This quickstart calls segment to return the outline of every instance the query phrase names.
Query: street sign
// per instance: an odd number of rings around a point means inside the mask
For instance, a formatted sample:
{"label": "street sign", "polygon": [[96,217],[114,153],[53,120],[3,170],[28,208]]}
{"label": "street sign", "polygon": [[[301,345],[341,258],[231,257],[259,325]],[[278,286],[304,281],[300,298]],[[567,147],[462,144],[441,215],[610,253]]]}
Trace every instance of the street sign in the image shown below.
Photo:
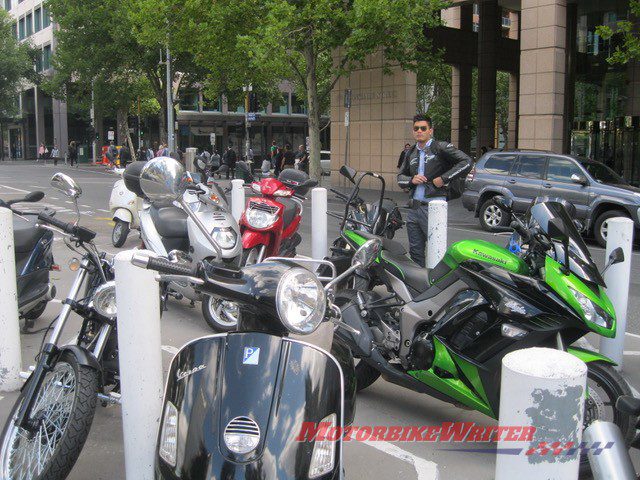
{"label": "street sign", "polygon": [[347,89],[345,92],[344,100],[344,104],[345,108],[350,108],[351,104],[351,89]]}
{"label": "street sign", "polygon": [[216,141],[216,135],[215,133],[211,133],[210,136],[210,143],[215,149]]}
{"label": "street sign", "polygon": [[107,139],[110,141],[114,141],[115,139],[115,132],[113,130],[109,130],[107,135]]}
{"label": "street sign", "polygon": [[258,121],[259,115],[253,112],[249,112],[247,115],[247,121],[252,122]]}
{"label": "street sign", "polygon": [[345,113],[345,121],[344,119],[345,126],[349,126],[350,122],[350,112],[347,110]]}

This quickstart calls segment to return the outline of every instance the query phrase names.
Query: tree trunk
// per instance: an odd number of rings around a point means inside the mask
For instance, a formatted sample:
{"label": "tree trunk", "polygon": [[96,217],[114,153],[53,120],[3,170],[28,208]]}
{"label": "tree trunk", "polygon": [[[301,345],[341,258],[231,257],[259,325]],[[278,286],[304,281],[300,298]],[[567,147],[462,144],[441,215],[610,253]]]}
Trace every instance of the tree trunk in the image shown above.
{"label": "tree trunk", "polygon": [[166,99],[166,95],[160,102],[161,110],[158,116],[159,120],[159,134],[160,142],[166,144],[168,140],[167,135],[167,120],[166,115],[167,111],[166,106],[167,104]]}
{"label": "tree trunk", "polygon": [[308,109],[308,118],[310,147],[309,158],[310,156],[309,168],[310,176],[318,180],[319,185],[322,181],[320,157],[321,146],[320,137],[320,111],[316,70],[316,58],[311,43],[304,48],[304,53],[306,64],[306,81]]}
{"label": "tree trunk", "polygon": [[3,132],[4,127],[1,121],[0,124],[0,160],[3,161],[5,160],[5,153],[4,134],[4,130]]}
{"label": "tree trunk", "polygon": [[122,146],[127,145],[127,138],[129,133],[128,120],[128,109],[119,108],[117,111],[117,144]]}

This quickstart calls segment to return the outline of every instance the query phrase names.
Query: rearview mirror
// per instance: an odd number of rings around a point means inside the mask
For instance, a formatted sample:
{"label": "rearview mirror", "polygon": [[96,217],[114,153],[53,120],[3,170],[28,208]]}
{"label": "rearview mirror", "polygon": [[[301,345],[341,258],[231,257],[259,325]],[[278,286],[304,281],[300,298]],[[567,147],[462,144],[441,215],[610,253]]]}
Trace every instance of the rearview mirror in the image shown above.
{"label": "rearview mirror", "polygon": [[588,183],[586,176],[579,174],[575,173],[571,175],[571,181],[574,183],[582,185],[587,185]]}
{"label": "rearview mirror", "polygon": [[184,179],[185,173],[185,169],[177,160],[167,157],[158,157],[147,162],[140,174],[140,187],[151,202],[170,203],[178,199],[184,194],[186,185]]}
{"label": "rearview mirror", "polygon": [[70,198],[77,199],[82,193],[81,189],[72,178],[65,174],[59,172],[54,174],[50,182],[51,186]]}
{"label": "rearview mirror", "polygon": [[339,169],[340,174],[344,176],[348,179],[353,183],[355,184],[355,176],[357,172],[352,168],[345,165],[344,165]]}
{"label": "rearview mirror", "polygon": [[602,271],[602,275],[613,265],[623,262],[625,259],[624,252],[621,247],[618,247],[612,251],[609,256],[607,263]]}
{"label": "rearview mirror", "polygon": [[380,253],[382,246],[382,241],[378,239],[371,239],[364,243],[355,253],[352,260],[352,266],[356,266],[367,267],[371,265],[378,257]]}
{"label": "rearview mirror", "polygon": [[40,191],[35,191],[28,194],[24,197],[22,201],[25,202],[38,202],[44,198],[45,196],[44,192]]}
{"label": "rearview mirror", "polygon": [[197,167],[201,170],[205,170],[207,168],[207,164],[205,160],[201,157],[197,157],[196,159],[196,163]]}
{"label": "rearview mirror", "polygon": [[512,213],[513,206],[513,202],[511,199],[501,195],[500,195],[492,197],[493,203],[506,213]]}

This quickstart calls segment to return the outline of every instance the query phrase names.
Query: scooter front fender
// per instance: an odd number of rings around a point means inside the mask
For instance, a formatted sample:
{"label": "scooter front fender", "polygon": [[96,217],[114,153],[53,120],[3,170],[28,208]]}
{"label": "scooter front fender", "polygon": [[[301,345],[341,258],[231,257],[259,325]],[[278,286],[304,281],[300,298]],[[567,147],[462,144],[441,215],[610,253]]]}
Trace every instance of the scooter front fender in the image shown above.
{"label": "scooter front fender", "polygon": [[133,226],[133,217],[132,213],[128,210],[124,208],[117,208],[113,214],[113,220],[117,219],[127,223],[131,226]]}
{"label": "scooter front fender", "polygon": [[[317,347],[297,340],[260,333],[233,332],[229,334],[215,335],[198,339],[183,347],[174,358],[169,372],[165,396],[165,412],[169,401],[177,408],[177,448],[175,465],[168,464],[159,454],[165,418],[160,427],[155,479],[170,480],[186,479],[197,480],[223,479],[228,480],[290,480],[308,478],[319,423],[335,414],[335,427],[343,427],[344,379],[340,364],[333,356]],[[255,449],[243,454],[235,453],[227,446],[224,433],[236,425],[236,430],[248,427],[259,435]],[[342,470],[342,441],[336,440],[332,469],[322,479],[340,479]]]}
{"label": "scooter front fender", "polygon": [[262,245],[269,246],[271,242],[271,234],[268,232],[259,232],[247,229],[243,232],[242,237],[242,249],[247,250]]}

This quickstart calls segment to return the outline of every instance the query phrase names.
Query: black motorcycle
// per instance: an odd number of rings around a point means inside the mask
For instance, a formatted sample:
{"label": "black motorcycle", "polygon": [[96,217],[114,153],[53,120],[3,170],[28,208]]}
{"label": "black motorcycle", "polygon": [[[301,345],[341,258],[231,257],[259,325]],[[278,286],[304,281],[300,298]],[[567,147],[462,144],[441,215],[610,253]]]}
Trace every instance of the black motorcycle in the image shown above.
{"label": "black motorcycle", "polygon": [[[190,283],[208,295],[227,299],[238,304],[242,312],[236,331],[199,338],[187,344],[176,354],[169,370],[157,448],[156,478],[167,480],[251,479],[276,480],[311,478],[337,479],[342,477],[342,444],[338,433],[354,419],[355,389],[353,359],[350,350],[338,341],[332,342],[334,326],[322,322],[331,321],[337,326],[353,331],[341,322],[339,310],[332,302],[334,287],[357,268],[364,268],[378,256],[380,242],[375,240],[366,244],[355,253],[353,266],[338,277],[332,278],[325,287],[313,272],[299,265],[306,261],[276,257],[240,270],[205,262],[195,266],[174,263],[166,259],[149,257],[142,253],[134,255],[132,263]],[[153,182],[156,194],[178,197],[182,192],[173,189],[180,181],[162,179],[171,169],[157,169],[145,177],[144,170],[141,177],[143,188]],[[311,344],[321,341],[325,348]],[[331,263],[322,262],[334,271]],[[307,261],[310,266],[319,261]],[[303,336],[294,339],[289,334]]]}
{"label": "black motorcycle", "polygon": [[0,206],[10,209],[13,213],[14,249],[16,266],[19,315],[24,321],[23,331],[29,330],[44,311],[49,301],[55,297],[56,289],[54,285],[50,283],[50,271],[55,268],[52,250],[53,242],[53,233],[36,225],[37,213],[22,211],[15,208],[15,204],[25,202],[34,203],[38,202],[44,198],[44,192],[36,191],[28,194],[23,198],[6,201],[0,200]]}
{"label": "black motorcycle", "polygon": [[[62,221],[42,211],[38,216],[39,228],[62,234],[68,247],[82,255],[81,259],[73,258],[68,267],[77,274],[59,314],[46,331],[53,330],[36,357],[37,362],[14,405],[5,425],[0,442],[0,479],[23,479],[54,480],[67,478],[80,453],[90,430],[98,398],[105,403],[116,403],[119,398],[119,381],[114,272],[104,253],[100,253],[93,242],[96,233],[84,227]],[[70,177],[57,172],[50,183],[76,202],[82,191]],[[83,319],[77,339],[69,344],[60,345],[60,336],[72,311]]]}

